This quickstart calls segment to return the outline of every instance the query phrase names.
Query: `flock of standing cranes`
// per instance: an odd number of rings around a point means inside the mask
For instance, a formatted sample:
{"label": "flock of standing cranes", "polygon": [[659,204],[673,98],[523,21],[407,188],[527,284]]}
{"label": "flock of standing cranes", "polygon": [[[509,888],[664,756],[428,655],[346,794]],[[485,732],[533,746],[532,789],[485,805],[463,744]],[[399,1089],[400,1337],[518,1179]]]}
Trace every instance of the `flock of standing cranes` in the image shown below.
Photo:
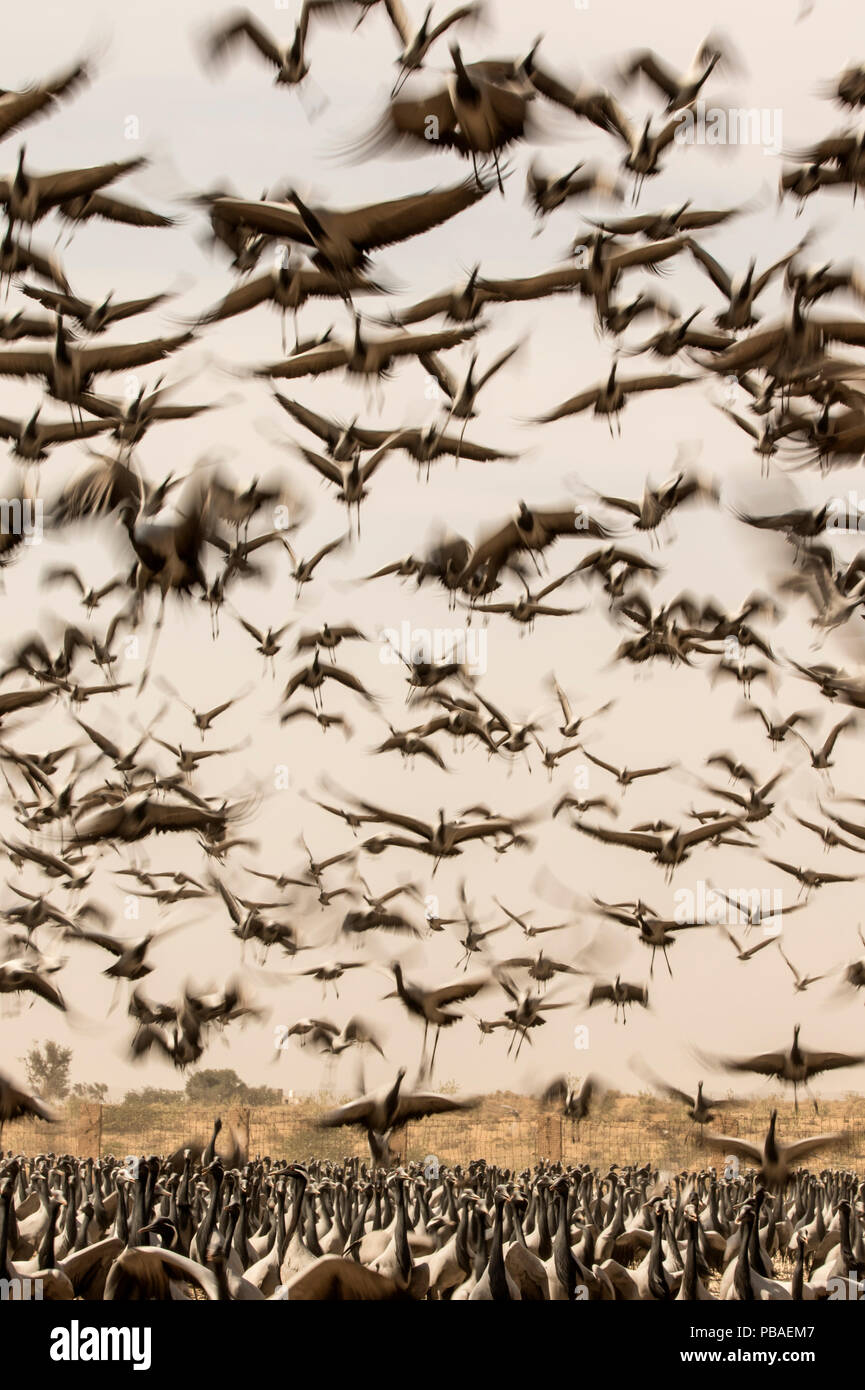
{"label": "flock of standing cranes", "polygon": [[[426,1176],[415,1163],[388,1174],[357,1159],[303,1164],[267,1158],[249,1163],[217,1149],[220,1121],[207,1145],[127,1166],[110,1157],[86,1164],[52,1156],[12,1159],[0,1184],[0,1251],[6,1252],[5,1277],[23,1283],[41,1280],[42,1298],[53,1301],[508,1301],[795,1302],[859,1298],[865,1263],[861,1226],[863,1186],[851,1172],[824,1170],[819,1177],[791,1167],[820,1149],[820,1140],[785,1144],[775,1139],[775,1113],[763,1146],[735,1146],[754,1165],[749,1175],[719,1178],[713,1169],[664,1179],[647,1166],[611,1167],[608,1172],[541,1162],[518,1175],[478,1160]],[[400,1111],[400,1080],[376,1101],[382,1124]]]}
{"label": "flock of standing cranes", "polygon": [[[628,54],[607,83],[570,82],[537,38],[520,57],[468,59],[485,19],[479,3],[412,19],[398,0],[304,0],[293,35],[273,35],[248,11],[222,16],[201,40],[206,68],[230,83],[229,60],[258,55],[281,86],[307,88],[329,20],[391,26],[397,76],[375,123],[339,151],[357,165],[394,150],[443,153],[441,182],[417,192],[347,207],[287,182],[257,198],[218,188],[189,194],[168,214],[126,197],[124,181],[146,168],[144,156],[40,173],[18,139],[36,117],[70,120],[75,97],[98,77],[92,59],[0,98],[0,137],[13,169],[2,179],[0,377],[32,393],[27,409],[0,418],[15,478],[1,509],[0,563],[9,582],[28,569],[47,600],[79,603],[79,617],[7,629],[0,680],[0,745],[7,866],[0,973],[7,1036],[31,1006],[81,1026],[87,1009],[63,982],[71,959],[110,979],[128,1017],[127,1057],[189,1069],[229,1030],[269,1019],[255,982],[289,999],[302,978],[339,1000],[344,975],[373,999],[382,985],[421,1038],[414,1089],[393,1078],[321,1118],[366,1133],[374,1165],[389,1162],[389,1138],[409,1120],[474,1104],[431,1088],[442,1029],[508,1034],[507,1057],[519,1060],[557,1009],[579,1019],[604,1006],[623,1022],[653,1007],[655,956],[720,928],[735,950],[737,977],[758,953],[775,948],[778,982],[798,997],[826,977],[849,1000],[865,986],[865,959],[848,959],[810,975],[785,953],[781,918],[827,897],[852,904],[865,834],[864,799],[838,793],[830,776],[858,731],[865,675],[823,659],[822,644],[842,637],[861,668],[865,551],[844,558],[834,544],[865,527],[865,505],[830,497],[810,506],[787,475],[857,467],[865,447],[865,318],[865,278],[854,263],[812,260],[815,229],[765,269],[727,270],[709,250],[714,233],[754,214],[754,206],[644,208],[645,187],[669,164],[712,157],[688,149],[682,125],[722,73],[742,70],[727,39],[711,34],[684,72],[650,49]],[[737,1298],[759,1264],[766,1185],[829,1217],[845,1251],[862,1244],[849,1176],[790,1179],[793,1161],[843,1138],[833,1134],[779,1148],[773,1123],[763,1151],[738,1146],[757,1171],[732,1231],[703,1221],[714,1178],[652,1196],[644,1170],[630,1172],[627,1200],[585,1174],[460,1175],[442,1183],[435,1223],[471,1297],[539,1296],[550,1219],[566,1224],[591,1210],[577,1263],[598,1297],[673,1297],[664,1249],[694,1298],[707,1230],[734,1241]],[[770,501],[740,504],[682,448],[669,478],[630,493],[609,469],[603,490],[576,479],[559,501],[539,500],[499,505],[469,540],[446,517],[425,543],[401,516],[388,531],[411,548],[367,563],[365,517],[388,500],[384,480],[405,456],[417,467],[415,519],[427,523],[432,465],[450,459],[456,481],[515,463],[525,437],[582,447],[598,417],[618,452],[641,396],[706,392]],[[299,1240],[313,1260],[363,1242],[369,1202],[395,1202],[392,1260],[363,1260],[399,1294],[420,1289],[407,1229],[408,1186],[426,1239],[432,1215],[418,1174],[400,1173],[392,1189],[351,1169],[315,1176],[331,1242],[320,1248],[305,1168],[256,1171],[253,1210],[267,1249],[259,1290],[299,1272],[284,1255]],[[538,228],[582,219],[562,263],[538,273],[487,276],[479,250],[453,285],[419,299],[388,273],[387,255],[494,203],[511,218],[526,147],[553,134],[572,145],[556,175],[528,156],[524,192]],[[568,680],[542,670],[543,704],[527,716],[455,642],[395,644],[358,614],[376,612],[381,630],[430,593],[465,636],[519,630],[529,653],[551,629],[572,645],[587,612],[616,631],[600,705],[580,707]],[[708,747],[699,773],[670,751],[634,768],[610,745],[611,711],[634,678],[659,670],[674,680],[692,671],[735,692],[735,715],[766,730],[765,762]],[[179,236],[190,218],[228,264],[229,286],[217,303],[172,318],[174,291],[89,299],[75,291],[75,232],[95,218],[120,238]],[[709,856],[718,883],[728,846],[745,852],[757,882],[781,882],[798,900],[769,910],[743,890],[713,890],[714,909],[691,914],[569,889],[534,853],[555,820],[575,846],[601,845],[591,862],[652,860],[669,886],[692,856]],[[597,382],[514,413],[508,449],[487,442],[486,392],[518,381],[528,328],[502,350],[487,343],[498,315],[550,298],[568,298],[610,360]],[[723,511],[747,547],[765,541],[766,587],[723,602],[693,586],[661,598],[674,517],[695,530]],[[213,1153],[196,1176],[213,1191],[194,1219],[201,1269],[218,1226],[221,1243],[206,1296],[236,1297],[249,1263],[248,1173],[225,1189]],[[264,306],[279,311],[283,347],[229,367],[232,385],[221,398],[180,400],[183,370],[214,330]],[[334,829],[324,858],[313,857],[303,825],[282,823],[276,859],[259,853],[270,793],[237,770],[265,737],[284,739],[312,825]],[[5,1167],[0,1250],[10,1243],[11,1204],[38,1192],[47,1232],[57,1224],[56,1179],[63,1179],[73,1249],[86,1247],[107,1186],[17,1159]],[[851,125],[786,158],[778,192],[808,209],[827,186],[856,193],[865,180],[865,137]],[[214,450],[217,422],[243,392],[265,402],[295,465],[240,481]],[[770,1053],[699,1055],[700,1066],[806,1089],[813,1078],[865,1064],[865,1052],[804,1047],[798,1022]],[[186,979],[175,998],[151,999],[143,987],[163,938],[203,921],[237,962],[218,989]],[[277,1052],[300,1046],[333,1066],[344,1051],[389,1058],[378,1009],[278,1025]],[[141,1188],[133,1246],[189,1257],[188,1162],[181,1181]],[[189,703],[192,656],[174,621],[205,610],[214,649],[242,638],[256,681],[223,666],[208,706]],[[520,783],[529,806],[503,810],[469,791],[448,811],[444,780],[483,759]],[[468,862],[533,861],[533,908],[482,890],[495,908],[477,909]],[[156,474],[143,463],[144,441],[184,421],[201,432],[199,456]],[[577,1124],[588,1115],[601,1083],[555,1076],[538,1092]],[[421,368],[439,406],[430,423],[396,410],[392,378]],[[618,1223],[609,1251],[646,1249],[645,1276],[592,1268],[599,1217]],[[626,810],[634,786],[675,792],[686,781],[693,804],[641,821]],[[346,788],[341,771],[358,719],[377,728],[361,790]],[[850,123],[865,104],[865,67],[850,65],[825,90]],[[638,275],[675,280],[686,268],[706,285],[706,307],[689,308]],[[51,1110],[0,1075],[0,1123]],[[702,1127],[722,1105],[651,1075]],[[787,679],[801,681],[812,706],[782,714],[762,698]],[[812,652],[787,653],[780,629],[791,609],[810,619]],[[120,901],[158,910],[159,922],[134,937],[117,929]],[[821,867],[783,846],[789,818],[820,841]],[[417,963],[451,941],[453,979],[426,983]],[[112,1246],[101,1281],[144,1280],[144,1268]],[[620,967],[631,938],[649,949],[647,980],[624,979]],[[283,685],[265,731],[251,701],[279,675]],[[111,1173],[117,1239],[130,1235],[123,1178]],[[809,776],[808,808],[781,801],[793,772]],[[605,160],[572,162],[586,132],[604,139]],[[334,378],[354,390],[356,411],[341,417],[328,388]],[[319,300],[342,326],[310,334],[305,321]],[[167,314],[161,333],[134,341],[131,319]],[[189,1269],[155,1257],[151,1276],[163,1289]],[[88,450],[87,466],[55,476],[66,445]],[[655,111],[641,125],[628,105],[637,90],[650,89]],[[446,861],[461,859],[450,909],[440,903]],[[313,509],[300,479],[326,487],[338,505]],[[72,239],[62,253],[41,240],[51,222]],[[278,598],[279,618],[258,617],[262,588]],[[308,618],[309,590],[328,601],[328,617]],[[93,562],[107,545],[122,557],[109,574]],[[394,694],[381,689],[387,662],[400,668]],[[572,1297],[574,1281],[556,1254],[555,1277]],[[207,948],[189,954],[190,969],[212,969]],[[775,318],[763,308],[770,287],[783,298]],[[63,553],[41,564],[43,538]],[[328,540],[311,535],[325,509]],[[418,810],[415,770],[429,788]]]}

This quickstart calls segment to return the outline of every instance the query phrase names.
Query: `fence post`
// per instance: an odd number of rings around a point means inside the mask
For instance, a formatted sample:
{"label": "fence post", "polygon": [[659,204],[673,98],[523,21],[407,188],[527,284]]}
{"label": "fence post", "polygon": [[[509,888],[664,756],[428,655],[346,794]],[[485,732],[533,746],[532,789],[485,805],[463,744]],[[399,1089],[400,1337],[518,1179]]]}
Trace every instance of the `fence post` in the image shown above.
{"label": "fence post", "polygon": [[561,1121],[557,1124],[557,1116],[546,1115],[539,1119],[537,1129],[537,1140],[539,1155],[555,1162],[560,1161],[562,1156],[562,1132]]}
{"label": "fence post", "polygon": [[97,1104],[85,1101],[81,1103],[77,1116],[75,1146],[80,1156],[85,1157],[99,1157],[101,1145],[101,1103]]}
{"label": "fence post", "polygon": [[250,1131],[251,1109],[247,1106],[236,1106],[230,1114],[230,1124],[236,1136],[240,1141],[244,1151],[244,1161],[248,1160],[250,1147]]}

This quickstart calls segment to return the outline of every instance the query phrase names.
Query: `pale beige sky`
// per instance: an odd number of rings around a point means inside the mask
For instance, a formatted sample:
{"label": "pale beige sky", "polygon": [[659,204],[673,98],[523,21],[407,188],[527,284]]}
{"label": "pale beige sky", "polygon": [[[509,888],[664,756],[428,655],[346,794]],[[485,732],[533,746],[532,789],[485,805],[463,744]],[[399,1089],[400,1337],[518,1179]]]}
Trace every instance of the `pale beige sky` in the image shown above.
{"label": "pale beige sky", "polygon": [[[26,130],[28,164],[45,170],[149,153],[153,166],[121,186],[129,195],[176,212],[175,197],[226,181],[248,197],[288,178],[314,198],[342,207],[457,181],[466,166],[446,154],[348,164],[333,151],[372,121],[393,80],[394,39],[383,16],[371,15],[358,33],[330,23],[311,30],[312,98],[330,103],[312,123],[295,93],[273,88],[264,65],[240,55],[214,80],[201,70],[195,35],[218,14],[206,4],[35,4],[19,9],[1,80],[12,88],[97,48],[99,78],[51,119]],[[283,560],[268,560],[270,583],[234,589],[236,609],[258,625],[353,620],[372,636],[386,627],[458,627],[443,595],[390,580],[359,587],[358,577],[426,542],[438,522],[473,538],[524,497],[531,503],[562,502],[571,479],[624,496],[670,474],[679,445],[700,442],[700,467],[722,480],[725,498],[769,508],[789,484],[763,481],[743,435],[717,412],[718,387],[705,382],[629,406],[619,440],[590,415],[536,429],[520,423],[605,374],[610,345],[598,342],[587,305],[566,297],[491,312],[481,343],[482,362],[517,340],[523,351],[488,387],[468,436],[521,453],[517,464],[436,463],[426,484],[404,454],[386,461],[363,508],[361,544],[332,560],[298,603]],[[260,806],[247,831],[261,841],[257,858],[238,853],[225,878],[244,894],[262,885],[242,868],[301,869],[296,839],[302,826],[316,856],[351,845],[351,833],[303,800],[324,774],[350,790],[427,817],[481,800],[506,813],[551,806],[573,775],[567,762],[550,788],[544,772],[439,745],[452,773],[368,755],[386,727],[348,695],[324,696],[356,726],[353,741],[276,721],[279,693],[294,663],[283,652],[274,681],[228,614],[214,645],[203,605],[170,611],[155,664],[195,707],[215,704],[252,680],[253,694],[216,724],[212,746],[250,745],[201,769],[195,787],[204,793],[259,790]],[[806,814],[824,790],[796,747],[773,754],[757,723],[732,719],[739,692],[709,684],[704,670],[612,667],[620,637],[598,589],[575,590],[590,610],[520,638],[504,618],[491,618],[481,690],[516,716],[544,706],[546,742],[557,740],[544,681],[550,670],[591,708],[615,696],[616,709],[586,732],[587,747],[620,765],[679,761],[682,771],[628,791],[621,824],[672,817],[711,800],[693,782],[707,754],[729,747],[766,777],[789,762],[776,817],[761,828],[761,847],[772,856],[823,866],[822,847],[783,808]],[[530,1074],[597,1071],[623,1087],[638,1084],[628,1064],[635,1052],[680,1085],[702,1074],[690,1050],[742,1053],[785,1045],[798,1021],[806,1044],[856,1051],[863,1045],[862,1002],[824,981],[800,996],[774,947],[742,966],[719,931],[685,935],[672,951],[673,979],[658,957],[647,1011],[618,1026],[606,1010],[583,1011],[584,985],[561,991],[575,1006],[555,1012],[515,1068],[502,1033],[482,1040],[471,1019],[441,1037],[436,1074],[482,1090],[529,1083]],[[229,375],[227,368],[281,357],[279,318],[264,307],[208,331],[168,368],[170,379],[191,376],[177,399],[226,401],[219,413],[151,432],[139,455],[154,480],[215,453],[242,477],[280,467],[299,480],[314,509],[297,540],[304,555],[345,529],[345,511],[277,438],[313,444],[270,401],[267,386]],[[429,861],[393,852],[362,865],[376,890],[411,875],[451,913],[462,876],[485,924],[500,919],[489,895],[553,921],[562,910],[541,900],[532,886],[545,865],[584,899],[641,897],[672,916],[675,890],[709,879],[726,890],[783,886],[758,852],[698,851],[668,887],[652,862],[578,836],[562,821],[541,826],[532,854],[473,847],[429,878]],[[756,205],[705,241],[730,269],[769,264],[812,230],[814,261],[855,255],[859,212],[844,195],[777,207],[778,156],[742,149],[674,148],[661,176],[646,183],[638,207]],[[493,2],[491,26],[464,39],[470,57],[522,53],[543,32],[542,59],[563,76],[608,79],[617,53],[649,43],[683,68],[718,17],[717,5],[669,0],[660,6],[542,0],[532,8]],[[782,115],[783,148],[801,147],[844,123],[815,90],[850,59],[846,8],[825,1],[798,25],[796,0],[760,8],[733,0],[719,18],[748,66],[744,74],[719,79],[713,90]],[[454,281],[477,260],[493,276],[543,270],[557,263],[582,225],[573,207],[554,214],[538,237],[523,195],[529,148],[513,153],[506,198],[494,195],[446,226],[374,259],[405,305]],[[87,226],[63,255],[73,288],[93,298],[180,288],[177,301],[110,337],[173,330],[173,321],[214,303],[233,283],[224,261],[200,248],[204,219],[188,210],[182,227],[161,233]],[[270,1019],[214,1040],[204,1065],[232,1065],[248,1081],[311,1090],[323,1080],[321,1063],[294,1047],[273,1064],[273,1026],[307,1015],[373,1014],[389,1037],[389,1065],[416,1062],[421,1038],[373,971],[350,972],[324,1005],[318,984],[278,978],[291,964],[272,957],[252,983]],[[34,1039],[68,1039],[75,1048],[74,1079],[107,1081],[114,1095],[133,1085],[183,1083],[162,1061],[134,1069],[125,1058],[130,1029],[96,949],[78,948],[59,978],[70,1005],[94,1023],[72,1032],[48,1005],[1,1006],[0,1051],[9,1070]],[[686,588],[734,607],[755,588],[769,588],[786,560],[784,545],[739,526],[725,509],[682,511],[663,535],[658,601]],[[70,591],[39,591],[42,568],[66,557],[97,583],[114,572],[117,530],[110,523],[34,547],[6,573],[4,647],[28,629],[82,617]],[[208,906],[205,919],[157,946],[145,993],[170,999],[184,979],[218,986],[242,963],[223,910]],[[784,950],[803,972],[839,967],[856,955],[860,887],[826,887],[784,925]],[[425,423],[436,412],[420,365],[405,364],[385,386],[384,403],[334,375],[286,391],[320,412],[382,424]],[[538,155],[548,168],[564,170],[580,159],[618,160],[613,140],[556,112]],[[386,700],[381,712],[398,727],[407,724],[401,677],[372,644],[347,651],[343,661]],[[144,696],[89,703],[83,717],[130,743],[163,702],[152,682]],[[145,902],[138,923],[123,921],[124,896],[110,870],[128,859],[107,851],[92,884],[122,933],[148,929],[164,919]],[[710,282],[681,257],[659,285],[687,310],[720,307]],[[409,972],[434,982],[452,978],[460,952],[453,936],[440,935],[411,950]],[[604,950],[624,979],[647,979],[649,953],[618,927],[604,927]],[[341,914],[310,904],[294,917],[303,938],[322,942],[320,956],[352,955],[352,945],[332,944]],[[18,722],[14,745],[43,749],[66,740],[69,717],[55,710]],[[157,868],[203,869],[195,844],[150,840],[137,851]],[[783,673],[772,707],[818,709],[824,733],[840,714]],[[802,660],[814,637],[798,604],[772,636],[777,648]],[[859,469],[795,479],[806,501],[862,486]],[[838,745],[837,791],[857,794],[864,769],[859,735]],[[821,655],[858,672],[863,645],[856,620]],[[84,462],[82,451],[66,446],[42,470],[47,496]],[[545,938],[551,953],[568,958],[600,925],[584,911],[574,931]],[[39,389],[2,383],[3,414],[21,414],[35,406]],[[303,312],[303,333],[345,323],[343,311],[326,304]],[[282,37],[293,30],[293,8],[256,5],[257,16]],[[163,737],[193,741],[186,712],[173,705],[160,725]],[[559,544],[548,558],[551,579],[584,553],[582,541]],[[497,956],[523,954],[517,928],[494,938]],[[626,98],[636,117],[656,100],[642,85]],[[862,1088],[865,1069],[856,1069],[825,1089]],[[832,867],[855,873],[859,856],[835,851]],[[574,1051],[574,1026],[590,1025],[589,1052]],[[351,1059],[331,1077],[338,1089],[353,1084]],[[767,320],[781,305],[776,286],[760,302]],[[592,769],[592,793],[611,791],[606,773]],[[504,1000],[494,992],[478,1011],[495,1018]],[[58,231],[48,220],[33,239],[49,246]],[[291,788],[274,790],[275,770],[289,767]],[[372,943],[383,963],[404,945]],[[129,116],[139,119],[140,141],[125,140]],[[5,166],[15,164],[16,136],[4,142]],[[837,542],[843,557],[856,552],[855,535]],[[638,324],[627,341],[649,336]]]}

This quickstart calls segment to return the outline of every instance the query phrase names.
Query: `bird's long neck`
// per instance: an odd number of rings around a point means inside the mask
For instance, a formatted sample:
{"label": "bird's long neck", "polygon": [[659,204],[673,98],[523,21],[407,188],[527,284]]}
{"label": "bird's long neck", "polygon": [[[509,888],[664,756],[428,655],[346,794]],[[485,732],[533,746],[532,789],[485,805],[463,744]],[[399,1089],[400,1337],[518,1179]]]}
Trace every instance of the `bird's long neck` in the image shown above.
{"label": "bird's long neck", "polygon": [[649,1287],[654,1297],[659,1300],[666,1301],[672,1297],[662,1259],[662,1236],[663,1222],[660,1210],[656,1208],[654,1214],[654,1227],[649,1260]]}
{"label": "bird's long neck", "polygon": [[491,1296],[494,1301],[511,1301],[503,1253],[503,1225],[504,1195],[500,1193],[495,1196],[494,1209],[494,1221],[487,1269]]}
{"label": "bird's long neck", "polygon": [[470,1274],[472,1265],[469,1247],[469,1233],[471,1206],[470,1201],[466,1198],[461,1205],[455,1241],[455,1255],[460,1267],[466,1275]]}
{"label": "bird's long neck", "polygon": [[516,1243],[527,1249],[523,1228],[522,1215],[518,1201],[513,1201],[511,1209],[512,1211],[513,1235],[515,1243]]}
{"label": "bird's long neck", "polygon": [[669,1210],[665,1209],[663,1221],[663,1239],[666,1240],[670,1258],[672,1262],[677,1268],[682,1269],[683,1266],[679,1249],[673,1229]]}
{"label": "bird's long neck", "polygon": [[775,1134],[777,1118],[777,1112],[773,1111],[771,1115],[768,1129],[764,1145],[764,1156],[768,1161],[773,1162],[777,1160],[778,1156],[778,1149]]}
{"label": "bird's long neck", "polygon": [[114,1230],[116,1237],[122,1241],[124,1246],[129,1246],[129,1230],[125,1186],[122,1182],[116,1184],[117,1201]]}
{"label": "bird's long neck", "polygon": [[689,1219],[687,1227],[687,1243],[682,1284],[682,1298],[689,1301],[697,1300],[697,1247],[698,1221]]}
{"label": "bird's long neck", "polygon": [[845,1277],[850,1275],[852,1266],[854,1261],[850,1237],[850,1216],[849,1207],[845,1204],[839,1207],[839,1223],[840,1227],[839,1238],[839,1244]]}
{"label": "bird's long neck", "polygon": [[558,1208],[558,1216],[556,1233],[553,1242],[553,1256],[557,1276],[565,1288],[568,1300],[573,1301],[576,1284],[576,1265],[570,1245],[568,1226],[568,1195],[566,1190],[557,1192]]}
{"label": "bird's long neck", "polygon": [[275,1242],[277,1260],[280,1267],[284,1257],[287,1240],[285,1221],[285,1212],[286,1190],[285,1185],[281,1183],[277,1186],[276,1197]]}
{"label": "bird's long neck", "polygon": [[754,1215],[749,1213],[743,1216],[739,1251],[734,1278],[735,1287],[740,1301],[753,1301],[754,1295],[751,1279],[751,1268],[749,1256],[749,1247],[751,1236],[754,1226]]}
{"label": "bird's long neck", "polygon": [[401,1070],[397,1075],[394,1085],[386,1095],[384,1108],[385,1110],[386,1121],[385,1128],[389,1128],[398,1105],[400,1088],[401,1087],[404,1074]]}
{"label": "bird's long neck", "polygon": [[78,1229],[74,1247],[75,1251],[79,1251],[88,1247],[88,1235],[90,1222],[93,1216],[93,1203],[89,1199],[82,1204],[81,1211],[81,1221]]}
{"label": "bird's long neck", "polygon": [[12,1196],[15,1180],[11,1177],[5,1180],[0,1191],[0,1272],[4,1278],[14,1275],[14,1271],[8,1256],[9,1240],[12,1224]]}
{"label": "bird's long neck", "polygon": [[210,1197],[203,1224],[200,1229],[197,1243],[199,1248],[199,1256],[205,1260],[211,1237],[215,1231],[219,1210],[219,1202],[222,1186],[223,1174],[221,1168],[212,1169],[210,1174],[211,1186]]}
{"label": "bird's long neck", "polygon": [[758,1271],[764,1268],[764,1260],[760,1246],[759,1215],[763,1199],[759,1190],[754,1202],[754,1216],[749,1235],[749,1245],[748,1256],[751,1267]]}
{"label": "bird's long neck", "polygon": [[129,1245],[136,1246],[147,1242],[140,1237],[141,1226],[145,1223],[145,1190],[147,1179],[147,1175],[142,1161],[142,1165],[136,1180],[135,1193],[129,1231]]}
{"label": "bird's long neck", "polygon": [[406,1205],[406,1186],[404,1178],[399,1178],[398,1182],[396,1223],[394,1235],[395,1252],[401,1275],[406,1284],[410,1281],[412,1270],[412,1259],[408,1241],[408,1221]]}
{"label": "bird's long neck", "polygon": [[307,1191],[305,1199],[306,1213],[306,1218],[304,1234],[305,1244],[314,1256],[321,1257],[323,1253],[318,1242],[316,1223],[316,1200],[314,1192]]}
{"label": "bird's long neck", "polygon": [[459,80],[471,88],[472,85],[465,66],[459,46],[455,43],[451,49],[451,53],[455,71]]}
{"label": "bird's long neck", "polygon": [[373,1199],[373,1190],[370,1186],[364,1194],[357,1211],[348,1239],[348,1245],[352,1248],[349,1256],[357,1262],[361,1262],[356,1247],[363,1235],[365,1228],[366,1215]]}
{"label": "bird's long neck", "polygon": [[285,1243],[289,1245],[297,1232],[303,1211],[306,1186],[306,1177],[299,1174],[294,1174],[293,1185],[293,1203],[291,1219]]}
{"label": "bird's long neck", "polygon": [[55,1250],[56,1228],[60,1210],[60,1204],[57,1200],[49,1203],[48,1222],[38,1251],[39,1269],[51,1269],[55,1264]]}

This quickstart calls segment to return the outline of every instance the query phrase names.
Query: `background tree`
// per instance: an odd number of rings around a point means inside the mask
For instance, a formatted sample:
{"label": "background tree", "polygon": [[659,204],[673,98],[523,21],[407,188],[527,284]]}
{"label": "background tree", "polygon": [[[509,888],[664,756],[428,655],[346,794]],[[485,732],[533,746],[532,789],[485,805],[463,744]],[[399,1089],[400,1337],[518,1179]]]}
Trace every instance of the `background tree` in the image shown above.
{"label": "background tree", "polygon": [[138,1089],[132,1089],[126,1092],[121,1103],[125,1106],[145,1106],[172,1105],[185,1099],[183,1092],[179,1090],[154,1087],[145,1087]]}
{"label": "background tree", "polygon": [[229,1101],[240,1100],[240,1094],[245,1088],[241,1079],[233,1069],[219,1069],[211,1068],[201,1070],[191,1075],[186,1082],[186,1095],[190,1102],[223,1104]]}
{"label": "background tree", "polygon": [[282,1103],[282,1090],[265,1086],[251,1087],[245,1084],[233,1069],[202,1069],[189,1077],[186,1083],[186,1098],[193,1103],[220,1105],[231,1103],[254,1106],[277,1105]]}
{"label": "background tree", "polygon": [[95,1082],[83,1083],[79,1082],[74,1084],[70,1090],[73,1097],[87,1101],[104,1102],[108,1092],[108,1084]]}
{"label": "background tree", "polygon": [[281,1089],[263,1085],[255,1087],[243,1086],[241,1095],[237,1098],[240,1103],[253,1107],[259,1107],[279,1105],[283,1103],[283,1094]]}
{"label": "background tree", "polygon": [[38,1095],[46,1100],[64,1101],[68,1096],[70,1091],[70,1072],[72,1057],[72,1049],[61,1045],[49,1039],[40,1046],[34,1044],[22,1059],[29,1084]]}

